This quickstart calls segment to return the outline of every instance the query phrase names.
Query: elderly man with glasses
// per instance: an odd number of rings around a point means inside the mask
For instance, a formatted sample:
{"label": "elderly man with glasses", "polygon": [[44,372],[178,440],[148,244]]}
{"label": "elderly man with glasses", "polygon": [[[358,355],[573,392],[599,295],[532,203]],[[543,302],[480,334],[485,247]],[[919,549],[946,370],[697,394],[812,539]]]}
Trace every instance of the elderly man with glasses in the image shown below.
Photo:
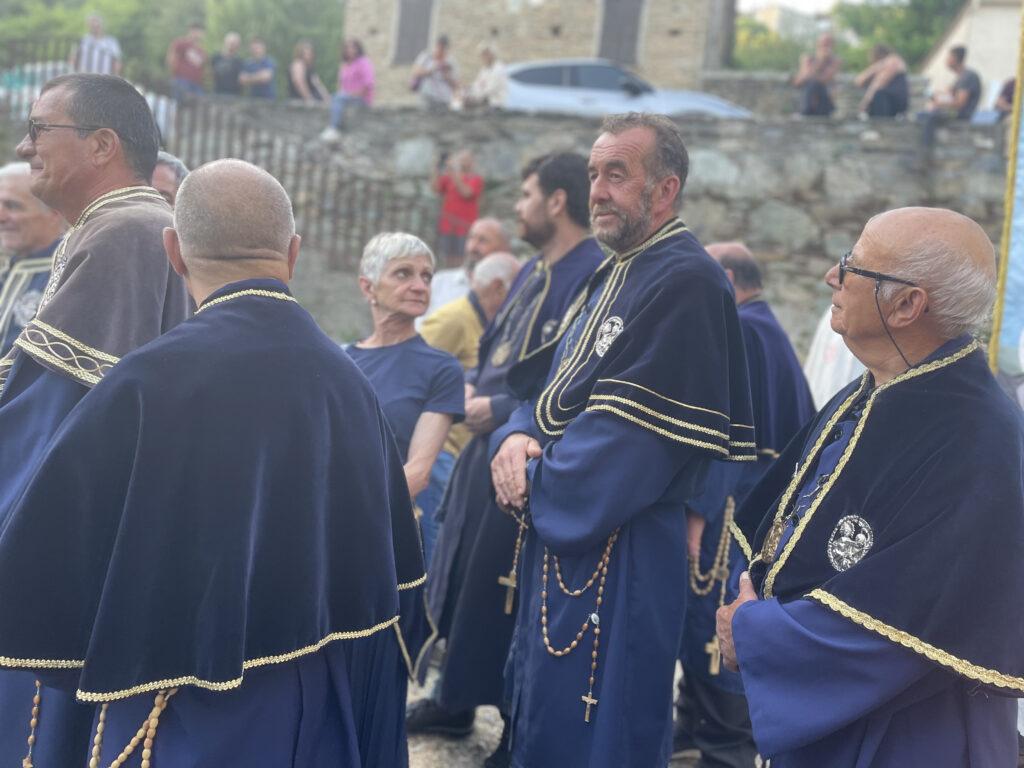
{"label": "elderly man with glasses", "polygon": [[[53,269],[37,310],[0,363],[0,528],[6,530],[9,511],[28,483],[49,442],[72,409],[123,356],[185,320],[191,308],[183,281],[173,272],[162,246],[163,229],[172,225],[171,209],[149,182],[158,155],[158,130],[144,98],[125,80],[110,75],[74,74],[49,80],[32,108],[27,133],[16,152],[30,167],[30,192],[72,225],[53,255]],[[52,676],[19,670],[34,668],[27,659],[1,657],[0,668],[0,765],[77,765],[88,739],[92,711],[75,703],[73,695],[48,686]],[[24,573],[25,580],[47,579],[44,571]],[[46,724],[30,737],[30,722]]]}
{"label": "elderly man with glasses", "polygon": [[974,333],[986,322],[995,296],[996,267],[992,243],[977,223],[953,211],[906,207],[871,218],[855,246],[825,278],[833,293],[832,326],[868,370],[839,392],[792,442],[740,509],[733,531],[748,560],[748,573],[739,577],[739,598],[718,612],[718,635],[726,664],[740,672],[748,699],[755,741],[774,767],[1012,766],[1016,759],[1015,697],[1024,696],[1024,609],[1024,564],[1019,556],[1024,543],[1024,424],[1019,409],[1000,391]]}

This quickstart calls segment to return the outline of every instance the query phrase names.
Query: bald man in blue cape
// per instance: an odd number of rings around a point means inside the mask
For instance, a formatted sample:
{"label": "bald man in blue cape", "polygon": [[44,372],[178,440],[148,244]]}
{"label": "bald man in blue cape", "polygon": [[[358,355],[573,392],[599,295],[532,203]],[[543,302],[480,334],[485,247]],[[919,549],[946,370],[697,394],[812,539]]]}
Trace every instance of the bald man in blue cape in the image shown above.
{"label": "bald man in blue cape", "polygon": [[825,277],[833,292],[832,325],[868,371],[838,393],[794,439],[744,503],[732,529],[750,564],[736,601],[718,611],[718,634],[725,662],[738,667],[748,699],[755,741],[774,768],[946,766],[950,768],[1014,766],[1017,755],[1015,697],[1024,696],[1024,564],[1024,425],[1020,411],[1001,391],[971,330],[986,319],[996,292],[993,245],[976,222],[951,211],[910,207],[871,218],[853,249]]}
{"label": "bald man in blue cape", "polygon": [[[33,669],[49,686],[62,687],[95,708],[92,745],[79,764],[109,765],[124,754],[132,765],[192,768],[211,766],[406,766],[404,710],[408,663],[422,637],[413,624],[425,581],[417,531],[399,454],[371,387],[344,352],[323,334],[286,288],[299,250],[289,199],[273,177],[241,161],[226,160],[193,171],[179,192],[175,229],[164,232],[168,254],[200,308],[194,318],[119,362],[67,418],[0,533],[0,665]],[[41,737],[52,725],[45,690],[30,728]]]}

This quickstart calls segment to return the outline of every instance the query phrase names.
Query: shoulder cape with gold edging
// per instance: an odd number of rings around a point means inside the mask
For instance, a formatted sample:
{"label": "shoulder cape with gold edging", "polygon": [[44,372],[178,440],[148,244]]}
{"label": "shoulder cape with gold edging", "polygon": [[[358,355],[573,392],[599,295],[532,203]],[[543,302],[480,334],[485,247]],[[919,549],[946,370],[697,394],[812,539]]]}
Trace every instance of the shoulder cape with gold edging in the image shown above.
{"label": "shoulder cape with gold edging", "polygon": [[172,271],[162,245],[162,229],[172,224],[170,210],[161,196],[149,186],[137,186],[112,191],[91,203],[65,235],[54,253],[52,272],[35,318],[23,329],[11,351],[0,362],[0,392],[16,354],[26,354],[45,367],[89,387],[94,386],[122,356],[160,335],[188,316],[190,304],[183,281]]}
{"label": "shoulder cape with gold edging", "polygon": [[[833,428],[868,388],[868,374],[845,388],[791,444],[742,506],[732,531],[751,564],[750,573],[760,594],[785,601],[807,598],[970,679],[1016,694],[1024,693],[1024,560],[1024,421],[1018,408],[1002,393],[988,369],[978,342],[966,340],[960,347],[909,371],[871,392],[837,467],[777,558],[767,564],[759,553],[774,520],[787,512]],[[863,558],[844,571],[836,571],[827,554],[840,519],[854,514],[870,525],[873,541]]]}
{"label": "shoulder cape with gold edging", "polygon": [[[549,366],[551,375],[536,401],[535,420],[542,435],[557,440],[576,416],[585,411],[605,413],[721,459],[754,460],[754,437],[742,335],[731,288],[722,269],[711,259],[679,219],[669,222],[647,241],[631,251],[607,259],[562,322],[558,338],[518,364],[510,373],[510,384],[515,392],[538,366]],[[572,333],[560,361],[553,361],[555,347],[565,333]],[[577,329],[569,330],[589,302],[591,308]]]}
{"label": "shoulder cape with gold edging", "polygon": [[32,480],[0,530],[0,667],[76,671],[79,700],[93,702],[114,700],[173,686],[191,686],[220,691],[238,687],[249,670],[298,658],[333,642],[395,630],[406,654],[416,654],[423,637],[406,626],[425,578],[418,533],[398,452],[372,389],[346,354],[325,336],[276,280],[243,282],[209,300],[199,314],[146,347],[126,356],[86,395],[57,432]]}

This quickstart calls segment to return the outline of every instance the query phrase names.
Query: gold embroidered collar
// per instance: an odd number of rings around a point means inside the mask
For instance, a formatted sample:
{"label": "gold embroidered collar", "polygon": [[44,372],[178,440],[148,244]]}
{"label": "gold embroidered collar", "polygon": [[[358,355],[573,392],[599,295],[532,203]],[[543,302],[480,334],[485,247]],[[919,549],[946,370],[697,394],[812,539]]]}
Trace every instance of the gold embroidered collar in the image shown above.
{"label": "gold embroidered collar", "polygon": [[622,253],[616,253],[615,258],[619,261],[625,261],[640,253],[647,250],[663,240],[675,235],[680,234],[688,229],[684,223],[677,217],[668,222],[641,244]]}
{"label": "gold embroidered collar", "polygon": [[197,310],[197,314],[213,306],[246,296],[256,296],[298,303],[296,299],[287,293],[280,291],[274,291],[262,289],[244,289],[205,301]]}

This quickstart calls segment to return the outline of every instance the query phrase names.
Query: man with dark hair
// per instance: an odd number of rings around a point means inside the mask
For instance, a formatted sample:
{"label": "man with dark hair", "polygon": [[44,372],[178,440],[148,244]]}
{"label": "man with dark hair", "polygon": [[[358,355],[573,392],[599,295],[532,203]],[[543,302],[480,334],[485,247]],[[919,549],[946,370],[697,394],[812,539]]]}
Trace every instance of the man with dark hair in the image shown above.
{"label": "man with dark hair", "polygon": [[[728,277],[675,215],[686,174],[686,153],[679,130],[668,117],[635,113],[606,120],[588,160],[591,218],[595,236],[613,251],[566,315],[555,339],[511,370],[508,382],[518,396],[533,398],[491,436],[492,476],[497,500],[522,538],[518,561],[519,607],[507,666],[514,720],[511,764],[520,768],[664,766],[670,761],[673,675],[682,634],[687,590],[687,502],[698,494],[712,459],[754,461],[755,448],[747,374],[739,322]],[[537,395],[537,374],[547,379]]]}
{"label": "man with dark hair", "polygon": [[951,89],[939,91],[933,95],[929,103],[929,110],[959,120],[970,120],[976,109],[981,96],[982,86],[978,73],[966,67],[967,48],[961,45],[951,47],[947,55],[946,65],[957,77]]}
{"label": "man with dark hair", "polygon": [[204,45],[205,29],[203,23],[193,22],[189,26],[186,34],[173,40],[168,49],[166,56],[166,62],[172,81],[172,96],[179,101],[184,98],[203,94],[204,69],[207,57]]}
{"label": "man with dark hair", "polygon": [[715,611],[725,602],[730,576],[740,567],[742,552],[730,542],[730,529],[737,506],[786,445],[815,413],[811,395],[793,347],[763,296],[762,273],[755,256],[739,241],[709,244],[706,251],[721,264],[734,288],[749,373],[757,454],[757,463],[714,462],[709,470],[703,492],[686,503],[695,514],[691,519],[689,596],[680,659],[683,669],[673,750],[677,756],[689,748],[700,749],[699,768],[753,768],[757,752],[752,736],[749,712],[738,675],[722,668],[715,630]]}
{"label": "man with dark hair", "polygon": [[[144,98],[126,81],[110,75],[74,74],[48,81],[31,110],[27,135],[18,145],[17,154],[31,166],[31,192],[73,225],[54,252],[52,272],[34,318],[22,330],[10,352],[0,359],[0,495],[0,525],[26,485],[50,438],[56,433],[69,412],[124,355],[173,327],[189,315],[190,303],[182,280],[171,270],[162,247],[162,232],[171,222],[170,208],[148,182],[157,158],[157,128]],[[52,726],[34,745],[38,765],[76,765],[81,739],[87,740],[91,711],[74,703],[74,697],[42,686]],[[24,716],[32,710],[37,681],[30,672],[0,671],[0,764],[18,764],[25,752]]]}
{"label": "man with dark hair", "polygon": [[[541,157],[525,166],[516,212],[520,237],[538,249],[539,254],[523,266],[498,314],[481,337],[478,366],[467,377],[466,424],[475,435],[459,456],[438,514],[443,521],[430,569],[427,603],[439,637],[447,640],[447,651],[433,699],[417,703],[409,710],[409,731],[466,735],[472,728],[476,705],[495,705],[508,715],[501,678],[511,636],[518,526],[495,506],[487,460],[489,435],[503,424],[522,400],[508,392],[506,376],[513,363],[530,358],[556,338],[562,315],[605,256],[588,231],[586,160],[568,152]],[[487,766],[508,765],[508,728]],[[418,660],[418,673],[425,676],[427,651]]]}

